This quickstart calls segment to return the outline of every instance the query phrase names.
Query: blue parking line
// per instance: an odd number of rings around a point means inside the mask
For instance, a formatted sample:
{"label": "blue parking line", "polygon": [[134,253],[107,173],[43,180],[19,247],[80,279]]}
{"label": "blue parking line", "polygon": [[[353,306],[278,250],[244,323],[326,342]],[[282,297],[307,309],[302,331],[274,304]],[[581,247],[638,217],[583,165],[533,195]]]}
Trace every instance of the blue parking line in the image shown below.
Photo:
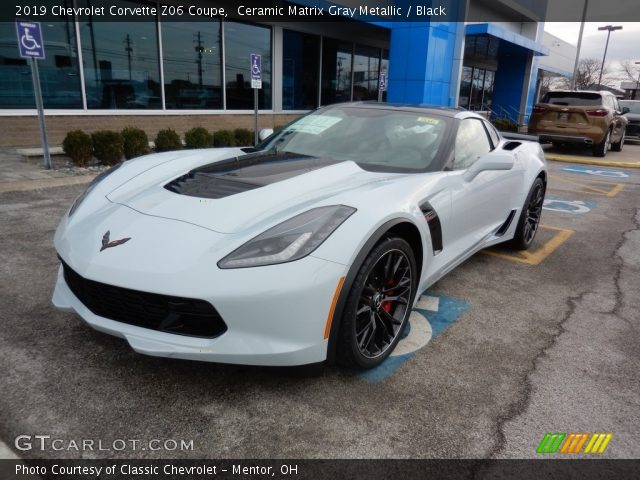
{"label": "blue parking line", "polygon": [[426,305],[426,307],[417,306],[412,313],[411,321],[403,333],[400,341],[395,350],[400,352],[403,348],[403,342],[411,342],[418,345],[416,349],[403,354],[388,357],[381,365],[373,369],[356,373],[358,377],[371,383],[379,383],[386,379],[411,358],[433,338],[441,334],[463,314],[471,305],[461,300],[427,291],[421,297],[419,305]]}

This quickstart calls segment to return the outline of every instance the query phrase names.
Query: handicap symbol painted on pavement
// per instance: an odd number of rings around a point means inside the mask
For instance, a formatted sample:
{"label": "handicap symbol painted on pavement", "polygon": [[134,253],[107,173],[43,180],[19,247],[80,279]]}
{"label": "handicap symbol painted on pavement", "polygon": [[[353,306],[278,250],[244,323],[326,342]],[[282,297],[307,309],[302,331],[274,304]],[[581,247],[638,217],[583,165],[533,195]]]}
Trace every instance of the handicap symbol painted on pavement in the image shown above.
{"label": "handicap symbol painted on pavement", "polygon": [[578,215],[582,215],[588,213],[596,207],[596,202],[591,201],[573,200],[566,200],[548,196],[544,201],[543,208],[545,210]]}
{"label": "handicap symbol painted on pavement", "polygon": [[579,166],[575,165],[575,166],[566,167],[561,170],[565,171],[575,173],[585,174],[604,177],[615,178],[627,178],[630,176],[627,172],[620,170],[608,169],[604,169],[593,167],[589,167]]}
{"label": "handicap symbol painted on pavement", "polygon": [[431,292],[425,292],[420,298],[410,316],[399,343],[389,357],[380,365],[373,369],[358,373],[357,376],[371,383],[377,383],[383,381],[392,374],[401,366],[408,361],[433,338],[441,334],[465,312],[471,306],[465,302],[452,297],[441,296]]}

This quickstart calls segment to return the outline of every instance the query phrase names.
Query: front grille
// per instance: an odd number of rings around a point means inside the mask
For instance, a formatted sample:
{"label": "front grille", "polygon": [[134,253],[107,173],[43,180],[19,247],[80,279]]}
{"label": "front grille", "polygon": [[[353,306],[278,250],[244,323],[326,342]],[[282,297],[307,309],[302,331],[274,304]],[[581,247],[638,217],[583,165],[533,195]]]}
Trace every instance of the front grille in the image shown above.
{"label": "front grille", "polygon": [[214,338],[225,332],[227,328],[222,318],[211,304],[203,300],[170,296],[139,291],[109,285],[83,278],[61,260],[66,283],[77,298],[94,314],[111,320],[164,332],[197,337]]}

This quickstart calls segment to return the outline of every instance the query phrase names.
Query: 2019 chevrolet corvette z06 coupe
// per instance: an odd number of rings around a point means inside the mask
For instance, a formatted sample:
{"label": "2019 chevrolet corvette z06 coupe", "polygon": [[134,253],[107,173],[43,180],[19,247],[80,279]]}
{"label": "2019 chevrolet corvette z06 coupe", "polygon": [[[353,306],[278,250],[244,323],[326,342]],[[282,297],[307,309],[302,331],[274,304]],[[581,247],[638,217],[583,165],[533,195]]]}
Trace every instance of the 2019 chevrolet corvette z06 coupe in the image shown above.
{"label": "2019 chevrolet corvette z06 coupe", "polygon": [[79,314],[92,328],[124,338],[135,351],[150,355],[228,363],[281,366],[304,365],[328,361],[361,368],[377,367],[396,347],[417,295],[480,249],[504,242],[519,250],[532,245],[540,220],[547,179],[546,165],[540,145],[522,138],[506,139],[483,118],[467,111],[358,102],[327,107],[308,114],[251,148],[228,148],[167,152],[127,161],[96,178],[63,218],[55,235],[55,245],[61,264],[52,301],[58,308]]}

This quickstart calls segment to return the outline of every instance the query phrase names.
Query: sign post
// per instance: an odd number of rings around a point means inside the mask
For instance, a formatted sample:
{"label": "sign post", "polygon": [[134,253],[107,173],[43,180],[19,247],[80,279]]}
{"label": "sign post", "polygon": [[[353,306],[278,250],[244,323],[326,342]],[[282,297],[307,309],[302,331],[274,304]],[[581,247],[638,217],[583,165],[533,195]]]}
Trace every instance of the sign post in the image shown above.
{"label": "sign post", "polygon": [[252,53],[250,57],[251,86],[254,91],[254,144],[257,145],[259,140],[258,135],[258,105],[259,101],[258,94],[258,90],[262,88],[262,74],[261,55]]}
{"label": "sign post", "polygon": [[387,90],[387,76],[386,72],[381,72],[380,75],[379,81],[378,98],[378,102],[382,102],[383,94],[383,92]]}
{"label": "sign post", "polygon": [[18,45],[21,57],[29,60],[31,68],[32,77],[36,106],[38,113],[42,147],[43,147],[44,165],[46,169],[51,169],[51,161],[47,136],[39,74],[38,64],[37,60],[41,60],[45,59],[45,52],[40,22],[16,21],[16,29]]}

